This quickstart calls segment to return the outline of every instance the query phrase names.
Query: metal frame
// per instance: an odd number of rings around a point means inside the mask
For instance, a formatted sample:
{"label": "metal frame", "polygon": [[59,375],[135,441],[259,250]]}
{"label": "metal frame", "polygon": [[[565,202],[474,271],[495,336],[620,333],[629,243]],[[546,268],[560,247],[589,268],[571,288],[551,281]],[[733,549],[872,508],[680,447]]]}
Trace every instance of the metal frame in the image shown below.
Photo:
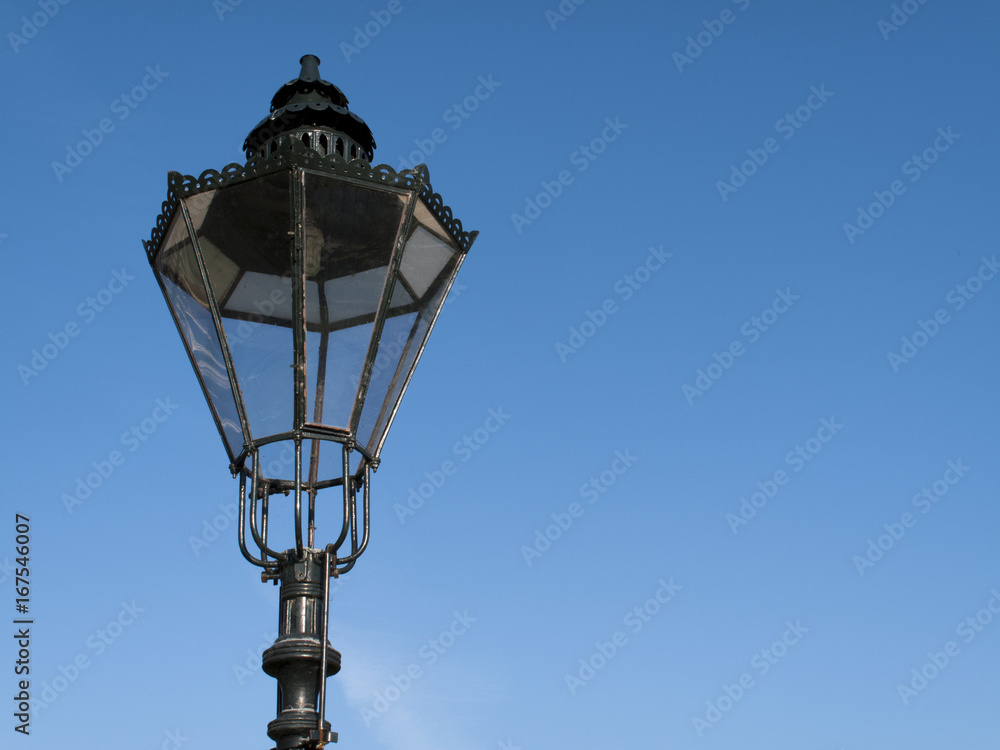
{"label": "metal frame", "polygon": [[428,209],[462,250],[467,252],[478,235],[477,231],[464,231],[460,220],[454,218],[452,210],[444,204],[441,196],[433,191],[426,166],[422,164],[408,170],[397,171],[387,164],[373,166],[361,160],[347,161],[336,153],[322,156],[295,139],[289,139],[268,156],[253,156],[245,164],[231,163],[219,170],[206,170],[196,177],[172,171],[168,173],[168,194],[149,239],[142,241],[151,264],[163,241],[170,221],[181,199],[192,195],[296,167],[314,170],[321,173],[355,179],[367,184],[389,185],[418,192]]}
{"label": "metal frame", "polygon": [[[478,232],[466,232],[439,195],[432,190],[425,165],[398,172],[387,165],[372,166],[363,160],[349,161],[335,153],[320,154],[287,132],[268,140],[260,155],[251,156],[245,164],[229,164],[220,171],[208,170],[197,177],[169,172],[167,197],[144,249],[168,304],[171,300],[156,263],[173,222],[183,221],[190,242],[226,370],[244,444],[236,456],[220,414],[172,304],[168,305],[228,453],[232,474],[239,477],[239,549],[247,561],[261,569],[262,580],[281,584],[282,611],[312,612],[311,626],[304,614],[291,625],[281,619],[278,640],[262,655],[264,670],[279,680],[278,716],[267,728],[280,750],[302,747],[320,748],[338,739],[325,720],[326,677],[340,669],[340,656],[326,641],[329,621],[329,578],[349,572],[369,545],[371,473],[377,469],[381,449],[454,280]],[[294,407],[291,431],[254,438],[219,308],[186,199],[195,195],[287,171],[290,194],[289,223],[291,270]],[[306,287],[306,174],[334,177],[343,182],[411,195],[403,214],[376,310],[347,428],[321,425],[324,393],[314,393],[313,418],[308,414]],[[439,273],[450,276],[430,319],[418,317],[411,323],[410,336],[393,372],[374,425],[385,423],[375,444],[360,445],[356,441],[404,251],[417,225],[415,214],[418,200],[438,222],[459,252]],[[267,538],[271,494],[293,494],[294,547],[281,551],[272,549]],[[341,487],[342,524],[336,539],[321,549],[315,548],[316,510],[319,492]],[[260,463],[260,449],[268,444],[289,441],[294,447],[294,478],[266,478]],[[322,479],[318,474],[318,453],[324,441],[341,444],[341,476]],[[316,707],[302,699],[303,686],[315,678],[319,682]],[[419,324],[428,326],[408,368],[403,368]],[[412,288],[407,287],[417,312],[428,309]],[[303,442],[310,442],[308,477],[304,476]],[[327,345],[330,328],[321,322],[321,350]],[[351,452],[361,455],[355,472],[351,472]],[[303,494],[307,495],[305,534],[303,527]],[[363,491],[360,519],[357,504],[357,491]],[[247,526],[256,551],[252,552],[247,542]],[[349,553],[340,555],[349,538]],[[317,376],[317,390],[326,379]]]}
{"label": "metal frame", "polygon": [[[403,380],[382,434],[375,445],[361,445],[354,442],[364,406],[391,297],[389,293],[395,283],[405,243],[414,229],[416,201],[420,200],[460,251],[445,296],[450,289],[467,253],[478,233],[465,231],[438,194],[433,191],[425,165],[397,172],[387,165],[372,166],[360,161],[349,162],[335,153],[323,156],[294,139],[286,139],[277,150],[265,157],[253,157],[245,165],[229,164],[220,171],[207,170],[198,177],[172,172],[168,173],[168,196],[145,247],[150,263],[154,266],[172,221],[179,210],[192,242],[227,370],[244,440],[243,452],[237,456],[230,453],[231,467],[235,473],[242,466],[248,450],[281,440],[330,440],[352,445],[374,468],[388,432],[426,343],[425,339]],[[291,201],[290,232],[294,234],[292,250],[293,339],[295,350],[295,411],[292,431],[255,439],[251,432],[217,301],[213,292],[185,199],[203,192],[245,182],[282,171],[289,171]],[[307,172],[367,187],[376,186],[412,195],[405,212],[397,245],[393,250],[391,267],[384,284],[348,428],[333,428],[316,424],[304,412],[306,401],[305,360],[306,332],[309,327],[302,314],[305,298],[304,277],[305,216],[304,176]],[[275,486],[301,493],[303,487],[320,489],[317,480],[310,477],[307,484],[276,481]],[[208,401],[220,433],[225,438],[221,422],[199,370],[195,365],[197,376]],[[426,337],[430,336],[439,314],[438,309],[428,325]],[[395,384],[402,373],[398,372],[392,377]],[[175,323],[184,336],[179,322],[174,315]]]}

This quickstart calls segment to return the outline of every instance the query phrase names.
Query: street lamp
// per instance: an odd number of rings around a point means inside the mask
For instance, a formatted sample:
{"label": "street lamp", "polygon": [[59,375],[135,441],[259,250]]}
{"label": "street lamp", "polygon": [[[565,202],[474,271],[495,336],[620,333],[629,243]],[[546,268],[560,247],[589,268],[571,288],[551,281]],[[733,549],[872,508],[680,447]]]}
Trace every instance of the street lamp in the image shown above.
{"label": "street lamp", "polygon": [[[263,670],[278,680],[278,717],[267,725],[278,750],[322,747],[338,738],[324,718],[326,677],[340,670],[340,654],[328,643],[329,577],[349,572],[368,544],[371,477],[394,415],[453,281],[477,232],[466,232],[431,187],[425,165],[398,172],[385,165],[371,166],[375,141],[366,123],[347,108],[348,100],[337,87],[319,77],[319,58],[305,55],[299,77],[282,86],[272,100],[270,114],[254,127],[243,145],[248,161],[195,177],[169,172],[167,198],[145,249],[214,418],[239,485],[239,546],[246,559],[262,569],[262,580],[281,584],[278,638],[262,655]],[[317,517],[332,515],[335,536],[326,545],[316,546]],[[360,521],[356,497],[364,492]],[[256,550],[247,549],[247,527]]]}

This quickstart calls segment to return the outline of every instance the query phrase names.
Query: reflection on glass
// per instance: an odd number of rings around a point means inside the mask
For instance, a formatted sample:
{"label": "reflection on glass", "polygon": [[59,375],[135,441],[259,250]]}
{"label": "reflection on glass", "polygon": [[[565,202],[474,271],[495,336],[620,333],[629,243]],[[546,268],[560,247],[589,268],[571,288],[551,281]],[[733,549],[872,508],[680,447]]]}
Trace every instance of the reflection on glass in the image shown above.
{"label": "reflection on glass", "polygon": [[289,176],[285,174],[267,176],[189,197],[186,202],[227,336],[233,364],[252,434],[257,439],[292,430],[294,417],[294,356],[292,327],[292,249]]}
{"label": "reflection on glass", "polygon": [[363,367],[371,341],[375,318],[382,298],[393,250],[396,246],[408,200],[408,195],[351,185],[319,175],[307,174],[305,178],[306,201],[305,260],[307,379],[306,419],[314,423],[348,430]]}
{"label": "reflection on glass", "polygon": [[231,460],[242,451],[244,442],[235,399],[230,386],[221,346],[207,302],[207,295],[190,240],[187,235],[182,217],[177,215],[156,261],[156,269],[187,346],[209,398],[210,404],[221,427],[222,435]]}
{"label": "reflection on glass", "polygon": [[381,443],[431,327],[444,301],[446,292],[460,265],[461,255],[438,222],[430,213],[422,201],[418,201],[414,210],[415,226],[406,242],[400,262],[397,283],[383,331],[380,349],[375,361],[366,398],[358,423],[356,440],[375,455],[380,449]]}

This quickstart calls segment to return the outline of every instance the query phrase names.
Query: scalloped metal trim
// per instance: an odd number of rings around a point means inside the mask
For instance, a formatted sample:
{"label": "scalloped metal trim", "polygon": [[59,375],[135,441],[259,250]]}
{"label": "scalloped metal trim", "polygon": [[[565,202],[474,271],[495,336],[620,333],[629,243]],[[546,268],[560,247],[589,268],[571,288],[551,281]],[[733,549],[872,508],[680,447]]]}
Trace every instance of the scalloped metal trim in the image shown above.
{"label": "scalloped metal trim", "polygon": [[335,105],[346,108],[349,104],[347,97],[340,88],[331,82],[324,79],[319,75],[318,67],[319,63],[318,58],[314,74],[304,68],[299,77],[291,80],[281,86],[272,98],[270,108],[272,112],[284,106],[297,94],[306,94],[317,93],[327,98]]}
{"label": "scalloped metal trim", "polygon": [[[264,143],[285,132],[291,131],[303,126],[328,127],[342,132],[354,140],[366,150],[369,160],[373,156],[376,145],[373,134],[365,121],[349,109],[327,102],[300,102],[285,105],[273,111],[254,126],[245,140],[243,147],[245,152],[254,152]],[[265,130],[270,134],[265,136]]]}
{"label": "scalloped metal trim", "polygon": [[143,244],[151,264],[165,237],[168,226],[182,198],[291,168],[300,167],[415,191],[431,213],[445,228],[463,251],[468,251],[479,232],[463,230],[461,221],[454,217],[451,208],[444,204],[441,195],[433,191],[426,165],[417,165],[414,169],[398,171],[385,164],[374,166],[363,160],[348,161],[337,154],[322,156],[295,139],[288,139],[275,151],[267,157],[257,156],[250,159],[244,164],[232,163],[225,166],[221,171],[207,170],[197,177],[172,171],[168,173],[168,195],[162,206],[149,240],[143,240]]}
{"label": "scalloped metal trim", "polygon": [[451,208],[444,204],[442,196],[433,191],[429,183],[429,175],[426,175],[426,165],[418,165],[417,169],[423,168],[424,173],[427,178],[419,196],[423,201],[433,216],[441,223],[464,252],[468,251],[478,235],[478,231],[465,231],[460,220],[454,217]]}

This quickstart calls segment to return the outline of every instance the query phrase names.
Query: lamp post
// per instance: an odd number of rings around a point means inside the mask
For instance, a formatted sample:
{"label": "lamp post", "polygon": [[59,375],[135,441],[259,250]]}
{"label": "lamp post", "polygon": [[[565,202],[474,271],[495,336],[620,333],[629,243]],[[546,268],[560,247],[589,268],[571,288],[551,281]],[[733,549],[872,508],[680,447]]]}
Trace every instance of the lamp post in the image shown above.
{"label": "lamp post", "polygon": [[[246,560],[262,569],[261,578],[281,585],[278,639],[262,654],[263,670],[278,681],[277,717],[267,725],[278,750],[321,747],[338,739],[325,718],[326,677],[340,670],[341,655],[328,643],[329,579],[349,571],[366,548],[369,537],[371,475],[404,392],[447,295],[476,233],[466,232],[430,186],[426,166],[398,172],[385,165],[372,167],[374,139],[366,123],[347,108],[348,100],[337,87],[319,77],[319,58],[305,55],[299,77],[282,86],[272,100],[270,114],[254,127],[243,145],[248,161],[195,177],[169,172],[167,198],[145,249],[222,438],[233,475],[239,477],[239,547]],[[325,544],[316,540],[321,517],[333,522]],[[255,549],[247,548],[247,528]],[[363,496],[359,519],[357,496]]]}

